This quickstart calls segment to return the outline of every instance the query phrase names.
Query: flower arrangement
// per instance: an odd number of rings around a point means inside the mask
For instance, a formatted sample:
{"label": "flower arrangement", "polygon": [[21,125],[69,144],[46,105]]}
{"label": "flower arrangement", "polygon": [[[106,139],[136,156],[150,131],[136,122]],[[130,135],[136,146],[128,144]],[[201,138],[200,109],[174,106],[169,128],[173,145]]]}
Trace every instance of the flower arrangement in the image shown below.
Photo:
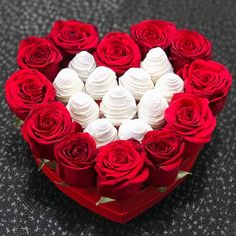
{"label": "flower arrangement", "polygon": [[82,205],[112,220],[125,223],[165,197],[189,174],[198,154],[205,144],[209,142],[216,125],[216,116],[223,108],[233,79],[225,66],[211,59],[212,51],[211,42],[198,32],[185,29],[178,29],[174,23],[161,20],[145,20],[130,27],[130,34],[121,32],[110,32],[100,40],[98,30],[94,25],[75,20],[61,21],[55,22],[49,34],[43,38],[32,36],[22,40],[19,45],[17,60],[19,69],[10,76],[5,85],[6,101],[13,112],[21,121],[21,130],[23,137],[28,144],[39,167],[59,189]]}

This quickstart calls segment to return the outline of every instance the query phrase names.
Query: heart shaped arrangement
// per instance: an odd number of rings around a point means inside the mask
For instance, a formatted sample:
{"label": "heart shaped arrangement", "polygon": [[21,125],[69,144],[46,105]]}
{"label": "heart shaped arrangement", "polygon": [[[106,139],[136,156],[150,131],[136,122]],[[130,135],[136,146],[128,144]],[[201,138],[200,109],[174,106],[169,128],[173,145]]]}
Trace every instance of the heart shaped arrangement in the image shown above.
{"label": "heart shaped arrangement", "polygon": [[40,170],[65,194],[87,208],[115,222],[125,223],[160,201],[177,187],[192,168],[201,149],[210,140],[216,124],[216,114],[223,109],[233,79],[225,66],[211,59],[212,49],[210,41],[198,32],[185,29],[177,29],[174,23],[158,20],[146,20],[130,27],[130,33],[114,32],[108,33],[100,40],[96,27],[91,24],[73,20],[55,22],[48,36],[41,38],[32,36],[22,40],[19,46],[17,61],[20,69],[13,73],[7,81],[5,87],[7,104],[21,121],[21,131],[24,138],[29,145]]}

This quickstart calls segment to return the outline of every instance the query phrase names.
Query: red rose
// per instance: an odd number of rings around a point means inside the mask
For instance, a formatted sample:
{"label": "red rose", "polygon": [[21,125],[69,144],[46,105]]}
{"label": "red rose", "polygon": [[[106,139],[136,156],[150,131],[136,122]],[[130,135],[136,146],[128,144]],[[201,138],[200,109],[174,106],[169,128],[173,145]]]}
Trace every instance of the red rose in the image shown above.
{"label": "red rose", "polygon": [[118,140],[110,143],[100,148],[96,160],[96,164],[95,168],[98,174],[97,185],[98,192],[102,196],[108,197],[116,199],[124,199],[129,197],[133,195],[138,192],[141,188],[143,184],[148,178],[148,168],[145,167],[146,154],[143,152],[140,153],[134,148],[133,143],[125,140]]}
{"label": "red rose", "polygon": [[54,100],[55,96],[55,92],[54,88],[52,84],[43,74],[36,70],[28,69],[22,69],[14,72],[6,82],[5,86],[6,100],[8,104],[11,109],[21,120],[25,120],[30,111],[34,109],[38,104],[44,104]]}
{"label": "red rose", "polygon": [[98,66],[104,66],[108,67],[112,69],[119,75],[123,74],[127,70],[132,67],[140,67],[141,58],[139,48],[129,35],[130,34],[118,32],[112,32],[105,35],[105,36],[100,42],[98,45],[96,52],[94,54],[96,62]]}
{"label": "red rose", "polygon": [[197,59],[203,59],[207,60],[211,58],[212,48],[211,42],[209,40],[199,33],[195,31],[185,30],[178,30],[172,42],[170,50],[170,59],[175,70],[176,71],[177,71],[182,68],[185,64],[189,64],[193,61]]}
{"label": "red rose", "polygon": [[153,185],[160,187],[168,186],[175,180],[179,172],[182,161],[182,155],[184,151],[185,145],[182,138],[174,132],[167,130],[156,130],[154,131],[150,131],[146,133],[142,142],[143,147],[147,154],[149,166],[150,166],[149,173],[150,173],[149,182]]}
{"label": "red rose", "polygon": [[32,36],[22,40],[20,43],[17,58],[17,62],[19,66],[21,69],[26,68],[36,69],[40,71],[42,73],[52,82],[55,78],[60,69],[59,64],[62,59],[62,56],[56,47],[48,40],[44,38],[40,38]]}
{"label": "red rose", "polygon": [[69,113],[65,107],[61,102],[53,102],[49,104],[41,104],[36,107],[28,116],[25,121],[21,129],[23,137],[30,146],[33,154],[36,158],[40,158],[52,160],[54,159],[54,155],[53,150],[55,143],[59,142],[68,134],[74,132],[76,128],[76,124],[72,122],[71,118]]}
{"label": "red rose", "polygon": [[199,97],[206,97],[209,101],[209,105],[214,115],[215,115],[223,109],[226,99],[228,93],[232,83],[232,78],[227,68],[223,65],[214,61],[207,61],[199,59],[200,60],[196,60],[189,65],[185,65],[185,67],[177,73],[184,79],[185,91],[187,93],[191,93],[196,95]]}
{"label": "red rose", "polygon": [[131,26],[130,30],[131,32],[131,36],[135,42],[139,45],[141,52],[142,57],[144,58],[148,51],[152,48],[156,47],[160,47],[165,50],[166,50],[167,53],[169,47],[176,32],[176,28],[175,24],[172,23],[167,21],[159,20],[145,20],[137,24]]}
{"label": "red rose", "polygon": [[93,138],[87,133],[73,133],[68,135],[62,140],[55,145],[54,150],[54,154],[57,161],[56,170],[59,177],[65,182],[71,185],[79,187],[86,187],[95,183],[95,172],[94,168],[96,152],[96,144]]}
{"label": "red rose", "polygon": [[169,107],[165,110],[165,119],[167,123],[165,128],[169,129],[174,131],[182,137],[183,137],[186,142],[186,146],[184,154],[184,157],[190,157],[194,156],[198,153],[205,143],[210,142],[212,133],[216,125],[216,120],[211,111],[208,105],[208,100],[204,98],[200,98],[194,95],[190,94],[183,93],[179,93],[174,95],[171,102]]}
{"label": "red rose", "polygon": [[99,40],[99,35],[97,30],[94,25],[75,20],[70,20],[64,21],[60,20],[55,22],[49,35],[49,37],[55,44],[60,50],[63,56],[64,66],[67,66],[69,61],[71,60],[73,56],[83,50],[90,51],[95,50]]}

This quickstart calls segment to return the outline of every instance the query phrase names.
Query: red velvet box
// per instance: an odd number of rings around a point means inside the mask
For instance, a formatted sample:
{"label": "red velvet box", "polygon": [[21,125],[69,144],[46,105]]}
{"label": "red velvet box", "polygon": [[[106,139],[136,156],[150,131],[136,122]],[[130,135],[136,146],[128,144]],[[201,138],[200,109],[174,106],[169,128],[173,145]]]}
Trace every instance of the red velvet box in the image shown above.
{"label": "red velvet box", "polygon": [[[96,191],[96,187],[95,186],[88,188],[81,188],[59,184],[63,182],[56,174],[55,171],[46,165],[44,165],[42,169],[43,172],[55,186],[69,197],[77,202],[81,205],[100,215],[109,219],[115,222],[121,223],[125,223],[129,221],[154,205],[158,203],[172,192],[176,187],[182,183],[185,178],[180,179],[175,181],[169,186],[165,192],[160,192],[157,188],[153,187],[147,187],[142,190],[135,195],[127,199],[96,205],[96,204],[100,198]],[[185,171],[191,171],[194,165],[198,155],[189,158],[184,161],[181,169]],[[40,164],[40,160],[36,158],[35,159],[38,165]]]}

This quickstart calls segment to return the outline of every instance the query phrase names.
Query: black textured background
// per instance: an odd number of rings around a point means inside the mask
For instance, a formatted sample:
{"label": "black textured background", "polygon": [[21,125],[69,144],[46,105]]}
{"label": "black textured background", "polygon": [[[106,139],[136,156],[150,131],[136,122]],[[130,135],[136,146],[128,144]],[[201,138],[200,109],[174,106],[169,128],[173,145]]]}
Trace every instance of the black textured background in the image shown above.
{"label": "black textured background", "polygon": [[225,110],[217,117],[218,124],[212,141],[201,154],[191,177],[181,186],[160,204],[125,225],[116,224],[94,214],[75,203],[55,188],[42,173],[38,172],[29,150],[15,126],[13,117],[5,102],[3,88],[6,79],[17,68],[15,60],[19,40],[29,35],[46,35],[54,21],[61,18],[68,19],[72,18],[93,23],[97,26],[102,36],[111,30],[128,31],[129,25],[147,18],[158,18],[173,21],[180,27],[185,27],[198,30],[212,40],[214,47],[214,59],[226,65],[234,76],[236,59],[235,40],[236,25],[235,21],[236,5],[234,0],[216,1],[199,0],[190,1],[186,0],[166,1],[155,0],[151,1],[123,0],[82,1],[18,0],[0,0],[0,101],[1,105],[0,116],[0,235],[58,235],[105,236],[116,235],[123,236],[130,235],[134,236],[167,235],[224,235],[229,236],[236,235],[236,191],[235,187],[236,163],[235,157],[236,143],[236,85],[235,80]]}

